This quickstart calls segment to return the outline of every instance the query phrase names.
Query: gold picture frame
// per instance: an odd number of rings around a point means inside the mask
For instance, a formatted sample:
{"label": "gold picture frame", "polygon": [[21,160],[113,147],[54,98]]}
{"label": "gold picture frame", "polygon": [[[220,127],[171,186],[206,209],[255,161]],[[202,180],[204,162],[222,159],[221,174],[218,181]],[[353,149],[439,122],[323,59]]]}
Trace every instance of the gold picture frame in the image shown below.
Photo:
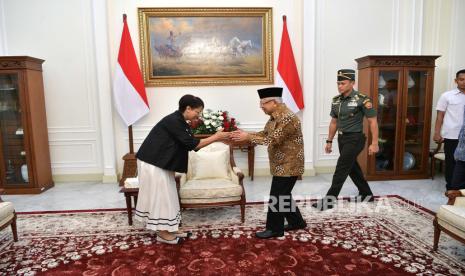
{"label": "gold picture frame", "polygon": [[244,85],[267,84],[273,83],[272,8],[138,8],[141,59],[142,69],[146,86],[197,86],[220,85]]}

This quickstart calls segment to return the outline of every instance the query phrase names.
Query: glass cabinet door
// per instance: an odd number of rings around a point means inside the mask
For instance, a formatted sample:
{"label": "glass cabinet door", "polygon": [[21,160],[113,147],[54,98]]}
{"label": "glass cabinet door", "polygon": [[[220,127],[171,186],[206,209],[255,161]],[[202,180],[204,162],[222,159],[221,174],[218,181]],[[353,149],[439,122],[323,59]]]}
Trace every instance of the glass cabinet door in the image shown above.
{"label": "glass cabinet door", "polygon": [[0,132],[1,138],[0,142],[1,148],[0,153],[2,170],[3,184],[4,187],[13,186],[29,186],[29,177],[26,159],[26,152],[24,138],[24,132],[22,120],[18,81],[18,74],[0,74]]}
{"label": "glass cabinet door", "polygon": [[379,151],[375,157],[375,173],[386,172],[392,172],[396,169],[395,162],[397,160],[396,156],[396,136],[398,120],[400,97],[401,74],[401,70],[384,71],[379,70],[377,78],[377,104],[377,115],[379,131]]}
{"label": "glass cabinet door", "polygon": [[426,90],[428,71],[424,70],[407,70],[405,76],[404,88],[407,93],[405,100],[406,104],[405,121],[405,130],[403,140],[403,147],[402,151],[403,155],[403,161],[401,169],[404,172],[419,170],[423,167],[423,140],[425,125],[425,107],[427,91]]}

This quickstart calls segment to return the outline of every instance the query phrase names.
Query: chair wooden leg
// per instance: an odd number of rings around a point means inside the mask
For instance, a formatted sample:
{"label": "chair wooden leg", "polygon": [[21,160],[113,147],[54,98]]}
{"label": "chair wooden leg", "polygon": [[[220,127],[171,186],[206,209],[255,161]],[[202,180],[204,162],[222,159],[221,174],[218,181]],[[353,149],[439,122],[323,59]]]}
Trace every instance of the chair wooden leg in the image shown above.
{"label": "chair wooden leg", "polygon": [[18,240],[17,228],[16,219],[17,217],[15,212],[13,220],[11,224],[11,227],[13,235],[14,241],[17,242]]}
{"label": "chair wooden leg", "polygon": [[434,171],[435,167],[434,164],[434,160],[432,157],[430,160],[430,176],[433,181],[434,177]]}
{"label": "chair wooden leg", "polygon": [[129,225],[133,225],[132,214],[132,208],[131,195],[129,193],[125,193],[126,204],[128,216],[128,223]]}
{"label": "chair wooden leg", "polygon": [[240,207],[241,209],[241,222],[244,223],[245,221],[245,203],[241,203]]}
{"label": "chair wooden leg", "polygon": [[435,218],[433,222],[434,226],[434,236],[433,251],[437,251],[439,239],[440,237],[441,228],[440,230],[437,220],[437,218]]}

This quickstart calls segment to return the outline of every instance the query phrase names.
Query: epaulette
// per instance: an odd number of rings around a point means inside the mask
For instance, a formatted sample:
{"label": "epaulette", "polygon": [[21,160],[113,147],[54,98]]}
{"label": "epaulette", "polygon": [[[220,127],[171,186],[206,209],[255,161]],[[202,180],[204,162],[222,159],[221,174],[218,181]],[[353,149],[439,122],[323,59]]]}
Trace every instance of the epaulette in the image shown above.
{"label": "epaulette", "polygon": [[359,92],[358,95],[363,98],[367,98],[369,96],[365,94]]}
{"label": "epaulette", "polygon": [[340,95],[338,95],[334,97],[333,96],[332,100],[335,101],[339,99],[340,97]]}

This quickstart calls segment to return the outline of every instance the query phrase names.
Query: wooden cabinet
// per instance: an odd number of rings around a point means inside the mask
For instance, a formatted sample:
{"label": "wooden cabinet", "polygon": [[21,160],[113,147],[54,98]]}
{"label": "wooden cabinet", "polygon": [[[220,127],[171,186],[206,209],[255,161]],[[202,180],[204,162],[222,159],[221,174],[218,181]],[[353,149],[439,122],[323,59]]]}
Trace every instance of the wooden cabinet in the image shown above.
{"label": "wooden cabinet", "polygon": [[42,73],[42,66],[43,60],[24,56],[0,56],[0,188],[4,189],[7,194],[39,193],[53,186],[50,158]]}
{"label": "wooden cabinet", "polygon": [[[379,139],[379,145],[380,151],[374,156],[369,156],[366,148],[359,156],[358,160],[368,180],[407,179],[413,179],[428,178],[428,160],[430,137],[433,87],[435,60],[439,56],[366,56],[356,59],[358,66],[358,89],[372,98],[374,106],[378,111]],[[368,133],[368,127],[365,121],[365,133]],[[371,143],[371,137],[368,137],[368,143]]]}

